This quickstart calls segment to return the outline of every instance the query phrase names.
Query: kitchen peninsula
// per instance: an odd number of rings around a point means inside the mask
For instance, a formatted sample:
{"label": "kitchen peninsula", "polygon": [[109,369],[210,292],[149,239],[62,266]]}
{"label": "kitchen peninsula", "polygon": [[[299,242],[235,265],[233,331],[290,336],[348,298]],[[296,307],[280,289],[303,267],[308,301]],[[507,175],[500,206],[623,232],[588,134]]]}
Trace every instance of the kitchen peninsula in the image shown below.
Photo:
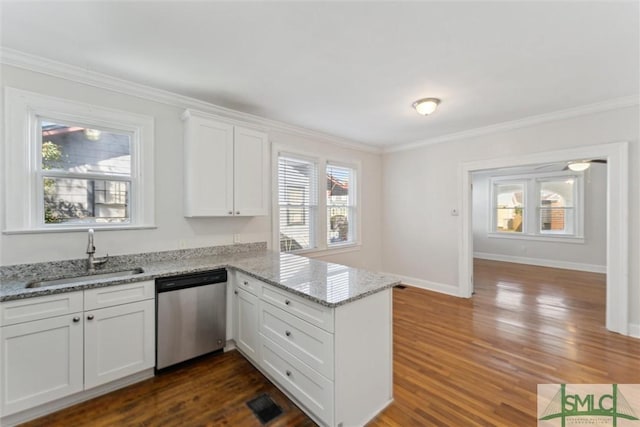
{"label": "kitchen peninsula", "polygon": [[[44,317],[30,318],[25,316],[33,302],[60,298],[84,295],[84,307],[71,304],[49,316],[61,322],[60,328],[71,331],[82,323],[75,320],[88,312],[88,295],[107,288],[130,293],[135,288],[146,287],[131,305],[153,300],[153,281],[157,278],[227,267],[229,275],[227,286],[227,350],[236,348],[258,369],[319,424],[333,426],[363,425],[392,401],[392,287],[398,283],[396,279],[355,268],[267,250],[264,244],[249,244],[113,257],[104,271],[138,269],[134,275],[29,288],[29,284],[40,280],[76,274],[83,264],[80,260],[1,267],[0,272],[0,318],[2,322],[2,368],[4,372],[20,372],[21,356],[10,342],[20,336],[11,329],[43,321]],[[4,379],[2,401],[2,422],[9,424],[41,415],[46,402],[50,411],[140,380],[153,374],[153,364],[146,363],[134,374],[93,387],[85,383],[70,387],[68,393],[48,398],[35,390],[40,374],[31,367],[23,367],[21,372],[34,371],[31,391],[15,387],[16,375]],[[89,330],[85,325],[85,347]],[[73,374],[64,379],[71,383]],[[42,384],[44,390],[53,384]],[[82,359],[74,359],[81,366]]]}

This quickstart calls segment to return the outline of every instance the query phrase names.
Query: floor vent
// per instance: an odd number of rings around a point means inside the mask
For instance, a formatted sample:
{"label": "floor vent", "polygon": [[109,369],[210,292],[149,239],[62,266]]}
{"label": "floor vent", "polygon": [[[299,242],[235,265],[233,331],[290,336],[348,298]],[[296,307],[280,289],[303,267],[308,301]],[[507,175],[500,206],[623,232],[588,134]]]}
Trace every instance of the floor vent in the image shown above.
{"label": "floor vent", "polygon": [[406,286],[401,284],[397,285],[396,284],[395,288],[399,289],[403,290],[401,289],[406,289]]}
{"label": "floor vent", "polygon": [[283,413],[282,409],[276,404],[268,394],[263,394],[247,402],[247,406],[251,409],[262,424],[264,425],[268,423],[279,416]]}

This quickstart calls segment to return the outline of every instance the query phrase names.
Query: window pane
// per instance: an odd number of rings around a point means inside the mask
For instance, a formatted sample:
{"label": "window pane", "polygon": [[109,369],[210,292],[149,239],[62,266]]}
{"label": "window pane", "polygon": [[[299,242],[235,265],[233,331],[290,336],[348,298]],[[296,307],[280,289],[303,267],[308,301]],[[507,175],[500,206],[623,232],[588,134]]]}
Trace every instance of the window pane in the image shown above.
{"label": "window pane", "polygon": [[130,135],[57,123],[41,121],[42,143],[42,170],[61,170],[76,173],[103,173],[125,175],[131,175],[131,140]]}
{"label": "window pane", "polygon": [[540,232],[547,234],[574,234],[574,223],[573,219],[574,215],[574,208],[540,208]]}
{"label": "window pane", "polygon": [[540,233],[547,234],[574,234],[575,215],[574,206],[575,178],[563,178],[561,179],[539,181],[539,202],[540,222],[539,227]]}
{"label": "window pane", "polygon": [[307,249],[315,247],[314,236],[316,211],[317,207],[317,168],[315,163],[306,160],[284,157],[280,156],[278,160],[278,172],[279,204],[280,212],[279,219],[280,245],[281,251],[286,252],[301,249]]}
{"label": "window pane", "polygon": [[354,190],[353,186],[354,182],[355,171],[351,168],[332,165],[328,165],[326,169],[327,190],[327,241],[329,245],[334,244],[346,243],[354,241],[353,229],[354,217]]}
{"label": "window pane", "polygon": [[130,183],[123,181],[92,180],[45,177],[43,181],[44,195],[44,224],[125,223],[129,222],[129,201]]}
{"label": "window pane", "polygon": [[524,208],[524,184],[495,184],[496,210],[496,231],[503,232],[523,232]]}
{"label": "window pane", "polygon": [[353,239],[350,232],[350,224],[352,223],[353,213],[353,208],[344,206],[334,206],[332,207],[327,207],[328,239],[328,243],[343,243],[352,241]]}
{"label": "window pane", "polygon": [[540,207],[574,207],[574,187],[575,183],[574,179],[562,179],[564,180],[550,181],[544,181],[540,182]]}

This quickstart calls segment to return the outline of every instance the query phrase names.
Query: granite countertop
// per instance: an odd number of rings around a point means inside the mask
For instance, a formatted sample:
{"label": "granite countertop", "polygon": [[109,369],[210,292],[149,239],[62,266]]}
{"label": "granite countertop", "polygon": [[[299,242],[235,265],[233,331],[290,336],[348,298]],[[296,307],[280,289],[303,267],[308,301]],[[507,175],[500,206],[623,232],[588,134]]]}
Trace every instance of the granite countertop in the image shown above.
{"label": "granite countertop", "polygon": [[237,252],[231,251],[209,254],[198,252],[173,251],[182,256],[149,257],[144,254],[120,257],[111,268],[99,269],[96,273],[122,270],[134,267],[141,267],[144,271],[140,274],[109,279],[89,280],[75,283],[34,288],[26,288],[27,284],[34,281],[62,277],[61,267],[55,263],[43,263],[21,266],[3,274],[0,278],[0,301],[6,301],[141,281],[220,268],[228,268],[240,271],[270,284],[329,307],[339,306],[394,286],[400,283],[398,279],[364,270],[285,253],[281,253],[253,247],[246,251]]}

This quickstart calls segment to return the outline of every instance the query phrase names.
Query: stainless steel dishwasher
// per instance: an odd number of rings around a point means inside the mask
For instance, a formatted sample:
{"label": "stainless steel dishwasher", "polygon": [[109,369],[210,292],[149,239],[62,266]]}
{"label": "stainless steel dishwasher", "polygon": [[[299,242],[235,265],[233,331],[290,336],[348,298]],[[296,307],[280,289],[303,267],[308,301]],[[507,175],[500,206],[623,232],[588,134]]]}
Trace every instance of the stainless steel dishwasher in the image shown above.
{"label": "stainless steel dishwasher", "polygon": [[226,289],[227,273],[224,268],[210,271],[156,279],[156,371],[198,356],[206,354],[223,348],[226,341]]}

